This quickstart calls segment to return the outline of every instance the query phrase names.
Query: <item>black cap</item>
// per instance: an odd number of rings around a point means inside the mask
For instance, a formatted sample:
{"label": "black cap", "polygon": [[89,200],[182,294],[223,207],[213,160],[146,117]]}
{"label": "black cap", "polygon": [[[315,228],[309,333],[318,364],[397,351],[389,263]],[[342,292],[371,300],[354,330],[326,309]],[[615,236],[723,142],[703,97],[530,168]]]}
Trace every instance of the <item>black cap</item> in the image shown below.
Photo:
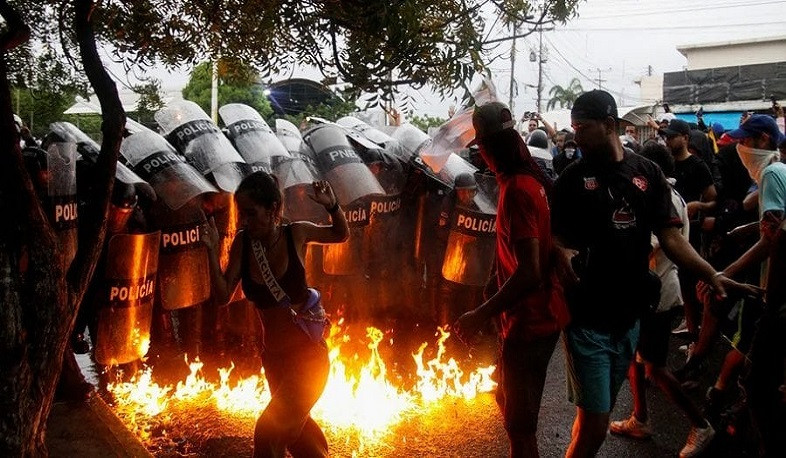
{"label": "black cap", "polygon": [[470,142],[469,146],[476,144],[479,141],[506,129],[513,129],[515,125],[515,121],[509,108],[504,104],[500,102],[490,102],[474,108],[472,119],[473,126],[475,130],[475,138]]}
{"label": "black cap", "polygon": [[575,101],[571,110],[571,117],[577,119],[603,120],[610,116],[619,122],[617,107],[615,100],[608,92],[601,90],[593,90],[581,94]]}
{"label": "black cap", "polygon": [[671,120],[666,128],[659,129],[659,132],[667,137],[671,137],[681,135],[690,135],[690,125],[685,121],[676,118]]}

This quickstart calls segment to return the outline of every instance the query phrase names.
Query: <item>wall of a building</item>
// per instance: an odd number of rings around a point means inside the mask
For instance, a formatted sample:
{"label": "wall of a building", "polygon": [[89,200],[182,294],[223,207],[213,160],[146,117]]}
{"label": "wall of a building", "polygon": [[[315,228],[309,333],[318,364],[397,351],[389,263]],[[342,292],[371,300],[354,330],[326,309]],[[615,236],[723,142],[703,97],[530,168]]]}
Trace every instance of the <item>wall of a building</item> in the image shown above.
{"label": "wall of a building", "polygon": [[786,55],[786,39],[781,40],[722,45],[710,47],[690,48],[683,48],[679,50],[687,56],[687,70],[692,70],[770,63],[782,61]]}

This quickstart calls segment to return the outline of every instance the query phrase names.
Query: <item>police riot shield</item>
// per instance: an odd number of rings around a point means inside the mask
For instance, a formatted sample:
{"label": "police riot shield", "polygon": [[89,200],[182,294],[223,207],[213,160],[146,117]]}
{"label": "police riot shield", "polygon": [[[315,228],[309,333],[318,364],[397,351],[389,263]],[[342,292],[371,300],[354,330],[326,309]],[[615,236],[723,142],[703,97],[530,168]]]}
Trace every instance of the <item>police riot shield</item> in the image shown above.
{"label": "police riot shield", "polygon": [[365,252],[367,245],[367,238],[365,234],[370,221],[370,201],[366,199],[360,199],[342,209],[350,229],[350,236],[348,240],[339,244],[329,244],[323,246],[323,272],[330,275],[350,275],[362,273],[364,266]]}
{"label": "police riot shield", "polygon": [[176,210],[172,210],[167,206],[156,202],[150,209],[148,218],[151,226],[161,230],[158,296],[162,307],[167,310],[174,310],[201,304],[210,298],[210,281],[209,260],[206,246],[201,239],[201,227],[207,223],[207,219],[198,200],[193,200]]}
{"label": "police riot shield", "polygon": [[101,305],[99,311],[94,356],[97,363],[109,366],[128,363],[144,357],[149,347],[153,305],[157,283],[160,232],[145,234],[116,234],[108,242],[106,270],[104,274],[104,286],[101,290]]}
{"label": "police riot shield", "polygon": [[212,179],[219,189],[233,194],[240,182],[250,171],[248,166],[226,137],[207,115],[198,104],[187,100],[181,100],[171,103],[155,114],[155,119],[164,131],[166,139],[202,174]]}
{"label": "police riot shield", "polygon": [[[74,142],[77,144],[77,152],[86,160],[93,164],[97,162],[100,151],[100,145],[77,127],[69,122],[56,122],[49,125],[50,131],[65,141]],[[155,194],[151,186],[144,180],[132,171],[121,162],[117,162],[116,167],[115,179],[121,182],[133,186],[153,199],[155,198]]]}
{"label": "police riot shield", "polygon": [[395,141],[392,137],[377,129],[357,118],[352,116],[346,116],[337,120],[336,123],[341,126],[361,133],[364,137],[378,145],[383,147],[388,144]]}
{"label": "police riot shield", "polygon": [[268,173],[273,173],[271,163],[273,157],[290,157],[289,153],[258,112],[249,106],[237,103],[223,105],[218,111],[226,126],[227,135],[240,154],[251,167],[253,171],[262,170]]}
{"label": "police riot shield", "polygon": [[485,285],[492,271],[495,254],[496,232],[496,205],[481,189],[470,204],[457,203],[449,222],[449,234],[442,267],[442,276],[449,281],[470,286],[481,286]]}
{"label": "police riot shield", "polygon": [[397,142],[390,145],[389,152],[402,158],[403,160],[408,161],[414,156],[418,156],[421,151],[431,143],[431,138],[424,132],[411,124],[403,124],[394,131],[391,136]]}
{"label": "police riot shield", "polygon": [[77,145],[72,142],[56,142],[49,145],[46,152],[47,158],[48,215],[50,221],[58,237],[64,258],[64,269],[68,268],[75,256],[78,246],[78,215],[76,169]]}
{"label": "police riot shield", "polygon": [[363,162],[350,144],[343,130],[339,127],[328,125],[321,125],[310,130],[304,136],[304,140],[315,152],[320,169],[333,188],[339,202],[343,205],[348,205],[361,198],[373,195],[384,195],[384,191],[369,169]]}
{"label": "police riot shield", "polygon": [[124,139],[119,153],[126,159],[133,170],[142,178],[151,184],[157,195],[171,210],[177,210],[184,206],[188,201],[202,194],[218,192],[205,178],[183,159],[163,137],[150,130],[145,129]]}
{"label": "police riot shield", "polygon": [[466,173],[475,174],[478,170],[477,168],[456,154],[455,153],[451,153],[438,173],[438,176],[445,182],[453,186],[455,179],[459,174]]}

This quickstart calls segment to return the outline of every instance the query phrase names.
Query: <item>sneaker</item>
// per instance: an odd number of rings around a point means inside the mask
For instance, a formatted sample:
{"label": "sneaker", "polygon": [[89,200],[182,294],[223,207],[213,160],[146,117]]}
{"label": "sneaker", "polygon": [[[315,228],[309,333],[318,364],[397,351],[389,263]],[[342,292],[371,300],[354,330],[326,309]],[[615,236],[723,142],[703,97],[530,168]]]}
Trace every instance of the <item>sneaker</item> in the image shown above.
{"label": "sneaker", "polygon": [[680,452],[680,458],[688,458],[697,456],[705,450],[711,442],[715,435],[715,429],[709,424],[704,428],[700,428],[692,427],[689,434],[685,445]]}
{"label": "sneaker", "polygon": [[631,416],[625,420],[613,421],[610,424],[610,432],[614,434],[622,435],[639,439],[645,439],[652,436],[652,431],[647,422],[640,422],[632,413]]}
{"label": "sneaker", "polygon": [[687,326],[687,321],[683,318],[679,325],[671,331],[672,334],[677,335],[686,334],[690,332]]}

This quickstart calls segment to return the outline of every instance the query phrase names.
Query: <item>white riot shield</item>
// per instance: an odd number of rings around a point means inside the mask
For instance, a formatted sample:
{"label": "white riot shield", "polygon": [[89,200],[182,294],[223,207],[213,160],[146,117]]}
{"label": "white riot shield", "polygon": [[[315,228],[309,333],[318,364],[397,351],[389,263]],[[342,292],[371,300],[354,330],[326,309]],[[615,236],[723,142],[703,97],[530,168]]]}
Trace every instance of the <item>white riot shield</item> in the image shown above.
{"label": "white riot shield", "polygon": [[58,237],[64,257],[64,269],[68,268],[75,256],[78,246],[78,218],[77,185],[76,179],[77,145],[73,142],[58,142],[50,144],[47,150],[47,180],[49,208],[47,208],[48,217]]}
{"label": "white riot shield", "polygon": [[392,137],[366,123],[359,119],[352,116],[346,116],[337,120],[336,123],[341,126],[361,133],[364,137],[378,145],[383,146],[395,141]]}
{"label": "white riot shield", "polygon": [[[100,145],[74,125],[68,122],[56,122],[50,124],[50,131],[54,133],[66,141],[76,142],[77,146],[77,152],[85,159],[94,164],[97,162],[100,151]],[[155,196],[154,190],[148,183],[127,167],[121,162],[117,162],[116,167],[115,179],[121,182],[142,189],[145,194],[149,196]]]}
{"label": "white riot shield", "polygon": [[438,173],[438,176],[445,182],[452,186],[457,176],[462,173],[468,173],[473,174],[479,170],[474,166],[456,154],[455,153],[451,153]]}
{"label": "white riot shield", "polygon": [[271,157],[271,164],[273,172],[277,179],[284,199],[284,217],[290,221],[309,221],[317,223],[323,223],[327,221],[327,214],[323,208],[307,196],[312,192],[312,183],[320,178],[314,155],[310,148],[303,141],[299,131],[290,121],[276,119],[276,137],[287,153]]}
{"label": "white riot shield", "polygon": [[389,152],[400,157],[405,161],[409,161],[414,156],[419,156],[420,152],[431,144],[431,139],[427,134],[411,124],[403,124],[394,131],[391,136],[397,142],[390,145]]}
{"label": "white riot shield", "polygon": [[242,180],[250,171],[242,158],[229,141],[198,104],[187,100],[181,100],[171,103],[155,114],[156,120],[164,131],[166,139],[201,173],[213,179],[218,188],[226,192],[234,193],[237,187]]}
{"label": "white riot shield", "polygon": [[145,129],[124,139],[119,153],[126,159],[133,170],[143,179],[150,183],[158,196],[172,210],[178,210],[190,200],[204,193],[219,192],[204,177],[185,161],[163,137],[149,130]]}
{"label": "white riot shield", "polygon": [[96,361],[101,364],[110,366],[132,362],[145,356],[149,348],[153,306],[157,282],[160,232],[145,234],[117,234],[110,239],[107,249],[107,257],[106,270],[103,274],[104,285],[101,289],[101,306],[98,312],[98,323],[94,355]]}
{"label": "white riot shield", "polygon": [[471,286],[481,286],[485,285],[492,271],[495,254],[496,234],[496,207],[484,193],[479,192],[474,199],[474,205],[470,207],[457,205],[454,210],[449,223],[449,234],[442,267],[442,274],[445,279],[453,282]]}
{"label": "white riot shield", "polygon": [[251,167],[253,171],[262,170],[268,173],[274,173],[271,165],[273,157],[290,157],[289,153],[257,111],[247,105],[235,103],[222,106],[218,111],[227,128],[228,136],[240,154]]}
{"label": "white riot shield", "polygon": [[343,130],[338,127],[327,125],[322,125],[312,129],[305,134],[304,140],[313,150],[316,154],[317,160],[323,175],[330,183],[341,205],[348,205],[362,198],[374,195],[385,195],[384,191],[369,169],[363,162],[350,144]]}

